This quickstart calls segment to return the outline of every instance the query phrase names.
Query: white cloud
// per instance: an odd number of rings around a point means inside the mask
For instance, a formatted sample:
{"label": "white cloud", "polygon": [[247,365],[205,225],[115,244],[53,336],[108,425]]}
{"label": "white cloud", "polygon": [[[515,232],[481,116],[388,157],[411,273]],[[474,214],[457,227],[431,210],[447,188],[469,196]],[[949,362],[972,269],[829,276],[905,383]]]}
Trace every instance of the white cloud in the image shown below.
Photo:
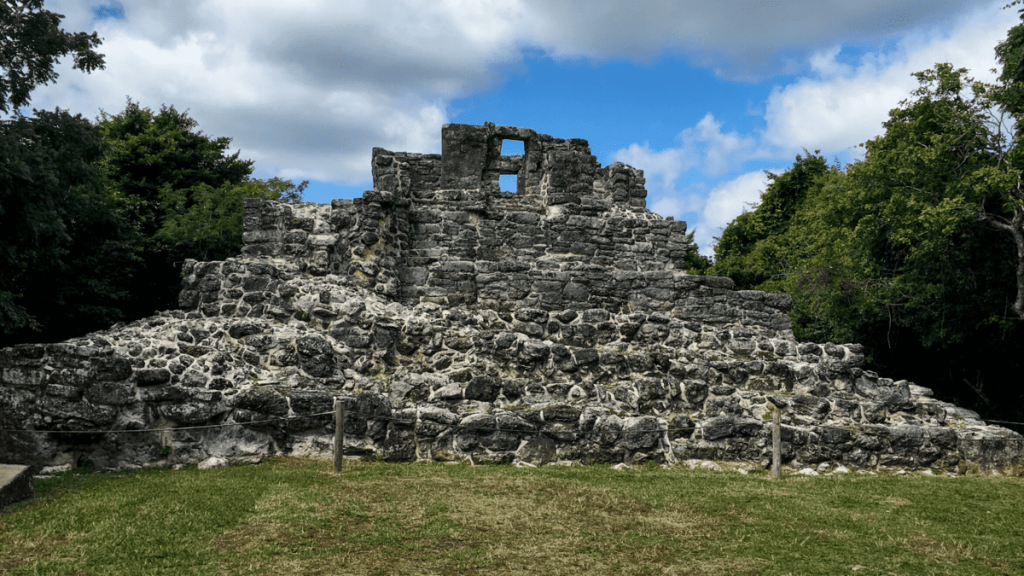
{"label": "white cloud", "polygon": [[867,53],[855,67],[837,62],[838,47],[815,53],[809,60],[815,76],[802,78],[792,84],[774,88],[766,103],[764,142],[777,148],[780,153],[792,155],[804,148],[839,151],[869,140],[883,132],[882,124],[901,100],[911,98],[911,92],[920,85],[911,73],[932,68],[938,62],[951,62],[954,66],[969,68],[972,78],[993,83],[996,77],[989,70],[997,66],[992,39],[1005,37],[1005,31],[1018,22],[1016,14],[993,5],[990,9],[975,11],[944,36],[928,30],[907,35],[892,54]]}
{"label": "white cloud", "polygon": [[354,184],[369,180],[371,147],[428,152],[440,151],[440,127],[447,121],[446,100],[473,93],[496,82],[495,66],[520,60],[521,23],[517,1],[475,7],[457,2],[422,3],[410,1],[381,10],[380,5],[367,1],[337,2],[313,1],[282,3],[265,0],[225,0],[175,3],[123,2],[125,19],[93,21],[91,11],[81,1],[48,1],[44,8],[66,15],[61,28],[72,31],[96,29],[103,42],[98,51],[105,55],[106,68],[87,75],[71,69],[69,57],[58,64],[59,82],[33,91],[32,107],[45,109],[64,108],[94,119],[101,108],[112,115],[123,111],[126,96],[156,111],[163,103],[189,113],[206,135],[232,137],[232,147],[255,161],[259,176],[279,175]]}
{"label": "white cloud", "polygon": [[717,176],[737,167],[747,160],[768,156],[765,151],[757,149],[754,137],[742,136],[735,131],[725,134],[721,132],[721,124],[709,112],[693,127],[685,129],[676,136],[682,145],[678,148],[670,148],[660,151],[652,150],[647,143],[640,145],[635,143],[612,154],[612,159],[643,170],[647,181],[648,190],[664,194],[672,194],[675,190],[676,182],[683,173],[695,168],[708,175]]}
{"label": "white cloud", "polygon": [[693,167],[696,163],[696,159],[691,157],[683,149],[668,149],[658,152],[651,149],[646,142],[642,145],[634,143],[625,149],[617,150],[613,155],[613,160],[638,168],[644,171],[648,191],[670,192],[674,191],[675,182],[682,173]]}
{"label": "white cloud", "polygon": [[629,2],[593,2],[584,4],[571,0],[525,0],[523,21],[528,24],[529,40],[544,47],[555,57],[572,58],[583,56],[648,59],[668,51],[684,54],[696,64],[707,67],[726,77],[751,79],[773,75],[782,52],[805,53],[824,44],[901,35],[916,28],[953,22],[964,9],[977,7],[977,3],[966,0],[863,0],[856,2],[840,0],[788,0],[784,2],[767,2],[762,0],[665,2],[656,0],[633,0]]}
{"label": "white cloud", "polygon": [[713,237],[720,235],[725,226],[739,215],[748,210],[760,200],[760,195],[768,185],[768,180],[763,171],[747,172],[728,181],[719,183],[711,191],[697,223],[690,227],[695,230],[694,238],[702,254],[709,255],[713,253]]}
{"label": "white cloud", "polygon": [[756,143],[755,138],[740,136],[735,130],[725,135],[721,131],[721,122],[716,121],[713,115],[709,113],[694,127],[683,130],[677,138],[682,142],[682,148],[690,157],[695,157],[704,172],[711,175],[719,175],[749,159],[764,156],[763,152],[754,150]]}
{"label": "white cloud", "polygon": [[828,79],[848,76],[851,72],[851,66],[837,62],[836,57],[841,51],[841,46],[836,45],[824,52],[815,52],[808,61],[812,71],[816,73],[823,79]]}
{"label": "white cloud", "polygon": [[[994,3],[987,8],[978,10],[943,34],[928,29],[907,35],[891,54],[868,52],[855,65],[839,61],[841,48],[838,44],[812,53],[807,60],[811,73],[788,85],[775,87],[764,104],[765,128],[754,134],[722,133],[721,124],[710,114],[679,134],[680,147],[656,150],[634,144],[616,153],[614,158],[645,170],[657,183],[652,189],[652,210],[666,215],[695,217],[696,238],[703,254],[710,254],[712,238],[767,186],[763,172],[750,172],[713,186],[703,211],[694,208],[695,200],[675,190],[679,180],[695,167],[708,177],[734,171],[747,161],[767,158],[791,163],[795,154],[820,148],[826,157],[843,155],[847,161],[858,159],[855,145],[880,135],[890,110],[909,97],[919,83],[910,73],[932,68],[937,61],[968,68],[973,78],[993,83],[996,77],[989,70],[996,66],[993,37],[1001,41],[1008,29],[1017,23],[1017,14]],[[753,103],[747,103],[747,112],[757,109]]]}
{"label": "white cloud", "polygon": [[[154,110],[167,103],[195,118],[206,135],[233,137],[232,146],[256,161],[263,177],[280,174],[345,183],[368,181],[370,147],[437,152],[441,125],[448,120],[448,101],[493,87],[503,66],[520,62],[524,48],[537,49],[558,59],[652,59],[666,53],[680,54],[727,77],[749,79],[794,70],[808,59],[817,76],[777,90],[765,105],[766,136],[723,133],[721,123],[710,115],[681,133],[679,149],[656,151],[635,144],[616,154],[647,171],[667,199],[681,175],[695,167],[712,176],[736,169],[745,159],[766,157],[762,146],[825,148],[854,145],[877,127],[898,91],[906,92],[909,70],[930,67],[908,57],[908,66],[893,69],[886,56],[853,67],[837,63],[835,50],[814,53],[823,46],[888,37],[927,26],[950,24],[963,9],[978,5],[966,0],[927,0],[676,2],[638,0],[580,4],[567,0],[505,0],[486,3],[398,1],[383,9],[372,0],[298,0],[284,4],[269,0],[123,1],[125,20],[94,20],[89,3],[78,0],[47,0],[45,8],[67,16],[60,26],[69,31],[97,29],[108,66],[89,75],[71,69],[68,57],[58,67],[60,81],[32,92],[34,108],[60,107],[93,118],[100,108],[115,114],[123,110],[126,95]],[[944,41],[943,57],[971,68],[983,52],[991,61],[992,28],[1006,29],[1016,15],[993,4]],[[918,34],[901,45],[901,53],[935,55],[932,37]]]}
{"label": "white cloud", "polygon": [[706,187],[703,183],[697,183],[689,187],[685,191],[668,195],[652,195],[648,197],[648,208],[651,212],[663,216],[671,216],[678,219],[685,219],[685,215],[698,213],[705,207],[707,194]]}
{"label": "white cloud", "polygon": [[643,170],[650,195],[649,209],[657,214],[687,220],[696,231],[695,238],[703,254],[710,255],[712,239],[751,202],[756,202],[767,181],[763,171],[751,172],[717,185],[708,194],[702,181],[691,184],[684,190],[676,190],[678,181],[683,174],[697,167],[704,175],[717,176],[737,168],[749,160],[768,157],[770,153],[757,147],[756,138],[749,136],[742,136],[735,131],[723,134],[720,123],[709,112],[695,126],[683,130],[677,137],[682,146],[654,152],[648,145],[633,144],[614,153],[613,159]]}

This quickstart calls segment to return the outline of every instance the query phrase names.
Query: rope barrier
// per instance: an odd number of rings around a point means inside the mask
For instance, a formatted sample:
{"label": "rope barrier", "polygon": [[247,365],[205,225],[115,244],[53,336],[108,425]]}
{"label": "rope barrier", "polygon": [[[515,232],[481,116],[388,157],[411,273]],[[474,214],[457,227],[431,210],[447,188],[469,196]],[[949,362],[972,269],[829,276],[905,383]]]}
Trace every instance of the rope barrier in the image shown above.
{"label": "rope barrier", "polygon": [[279,422],[283,420],[296,420],[300,418],[308,418],[314,416],[327,416],[335,412],[319,412],[315,414],[305,414],[301,416],[291,416],[283,418],[271,418],[267,420],[254,420],[250,422],[231,422],[224,424],[208,424],[200,426],[182,426],[171,428],[139,428],[115,430],[43,430],[0,428],[0,431],[11,431],[11,433],[69,434],[99,434],[122,433],[150,433],[150,431],[187,430],[197,430],[207,428],[221,428],[227,426],[243,426],[247,424],[262,424],[268,422]]}
{"label": "rope barrier", "polygon": [[[51,430],[13,429],[0,429],[1,432],[76,434],[136,433],[147,432],[159,432],[193,430],[234,426],[241,426],[299,419],[319,416],[334,415],[333,411],[327,412],[246,422],[239,422],[223,424],[155,429],[107,430],[83,430],[73,431]],[[524,430],[493,428],[484,428],[473,426],[466,426],[455,424],[447,424],[437,423],[446,428],[492,432],[506,432],[524,434],[536,434],[546,432],[558,432],[549,430]],[[377,415],[351,411],[350,414],[362,417],[368,420],[385,420],[407,425],[414,425],[418,420],[405,420],[389,416]],[[663,432],[692,430],[692,428],[667,428],[659,429],[642,430],[639,432]]]}
{"label": "rope barrier", "polygon": [[988,422],[1000,423],[1005,424],[1011,424],[1024,426],[1024,422],[1017,422],[1007,421],[997,420],[983,419],[983,421]]}
{"label": "rope barrier", "polygon": [[[194,430],[269,423],[321,416],[334,415],[334,411],[246,422],[154,429],[96,430],[78,430],[74,431],[52,430],[8,429],[0,429],[0,432],[77,434],[135,433]],[[507,432],[521,434],[537,434],[547,432],[558,432],[550,430],[523,430],[466,426],[455,424],[443,424],[439,423],[442,427],[463,430],[472,430],[490,432]],[[418,420],[405,420],[389,416],[377,415],[351,411],[350,414],[370,420],[385,420],[407,425],[414,425]],[[656,432],[661,433],[677,431],[689,431],[694,428],[661,428],[657,429],[642,430],[638,432]],[[984,419],[985,422],[1024,425],[1024,423]]]}

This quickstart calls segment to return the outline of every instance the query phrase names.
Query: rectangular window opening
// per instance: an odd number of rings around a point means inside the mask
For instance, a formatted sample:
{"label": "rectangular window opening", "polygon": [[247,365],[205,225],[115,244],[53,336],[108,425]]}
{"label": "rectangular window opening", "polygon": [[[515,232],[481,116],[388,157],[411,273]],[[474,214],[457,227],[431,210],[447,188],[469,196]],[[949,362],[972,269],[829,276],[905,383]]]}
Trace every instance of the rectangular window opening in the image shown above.
{"label": "rectangular window opening", "polygon": [[503,139],[501,145],[501,156],[509,156],[524,155],[524,142],[519,140],[515,140]]}
{"label": "rectangular window opening", "polygon": [[517,180],[518,176],[513,174],[514,175],[499,175],[499,188],[502,193],[517,193]]}

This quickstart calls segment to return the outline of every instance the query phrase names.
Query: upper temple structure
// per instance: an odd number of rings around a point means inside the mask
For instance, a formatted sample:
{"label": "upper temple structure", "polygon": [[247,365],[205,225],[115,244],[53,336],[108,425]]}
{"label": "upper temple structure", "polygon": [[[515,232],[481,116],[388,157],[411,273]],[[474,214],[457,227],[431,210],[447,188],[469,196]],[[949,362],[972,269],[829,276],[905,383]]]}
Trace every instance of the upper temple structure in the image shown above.
{"label": "upper temple structure", "polygon": [[[295,207],[247,200],[244,256],[260,258],[288,258],[309,275],[345,274],[379,294],[409,304],[428,302],[451,306],[470,304],[505,311],[523,307],[621,310],[655,301],[665,303],[673,298],[670,279],[685,273],[686,224],[665,219],[646,211],[643,172],[618,163],[602,168],[583,139],[560,140],[522,128],[488,126],[446,125],[442,132],[442,155],[399,153],[374,148],[372,162],[374,189],[355,201],[335,200],[331,205],[302,210],[302,226],[294,224]],[[517,175],[517,193],[502,193],[498,185],[499,175]],[[509,140],[523,141],[524,155],[502,156],[502,143]],[[199,298],[198,292],[185,291],[182,298]],[[182,302],[190,308],[201,302]]]}
{"label": "upper temple structure", "polygon": [[[766,465],[771,457],[770,417],[777,408],[783,416],[782,460],[794,466],[955,470],[965,462],[991,469],[1024,463],[1024,438],[1008,429],[987,425],[972,412],[934,399],[927,388],[865,370],[861,345],[796,342],[791,329],[789,296],[733,289],[729,278],[686,274],[687,225],[647,211],[643,172],[617,162],[602,168],[583,139],[555,139],[530,129],[488,125],[444,125],[441,155],[372,151],[373,190],[354,200],[334,200],[329,206],[246,199],[242,254],[222,262],[185,262],[179,309],[54,345],[21,345],[0,352],[0,429],[0,458],[0,462],[73,464],[87,458],[100,467],[191,464],[213,457],[248,461],[276,453],[330,455],[335,397],[346,403],[345,453],[399,461],[642,463],[706,459]],[[499,190],[501,175],[516,176],[515,193]],[[523,142],[521,155],[502,154],[508,141]]]}

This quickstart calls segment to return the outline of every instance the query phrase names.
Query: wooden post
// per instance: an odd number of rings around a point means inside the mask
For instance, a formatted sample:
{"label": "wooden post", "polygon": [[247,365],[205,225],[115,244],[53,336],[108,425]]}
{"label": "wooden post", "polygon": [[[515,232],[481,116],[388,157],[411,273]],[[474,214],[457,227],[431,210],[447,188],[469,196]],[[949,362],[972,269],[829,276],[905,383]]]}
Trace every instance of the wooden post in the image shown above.
{"label": "wooden post", "polygon": [[781,479],[781,435],[780,412],[778,406],[774,406],[772,432],[772,475],[773,479]]}
{"label": "wooden post", "polygon": [[344,442],[344,431],[345,413],[344,402],[338,398],[334,398],[335,418],[334,455],[334,469],[335,473],[340,474],[342,470]]}

